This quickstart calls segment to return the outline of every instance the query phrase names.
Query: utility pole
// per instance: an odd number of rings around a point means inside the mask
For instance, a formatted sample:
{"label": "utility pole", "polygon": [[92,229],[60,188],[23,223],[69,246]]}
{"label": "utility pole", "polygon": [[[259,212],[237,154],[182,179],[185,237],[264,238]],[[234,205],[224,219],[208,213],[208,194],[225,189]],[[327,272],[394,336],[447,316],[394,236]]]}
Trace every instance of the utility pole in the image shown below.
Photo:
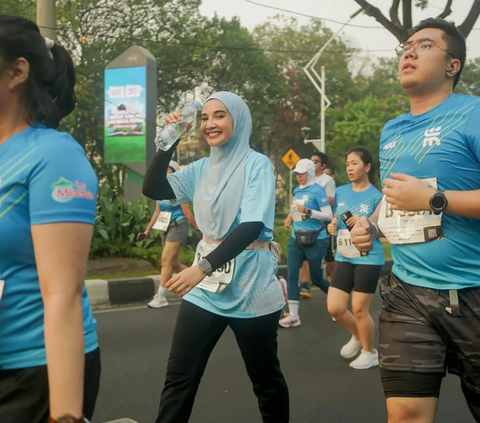
{"label": "utility pole", "polygon": [[319,75],[315,69],[315,67],[319,60],[322,54],[328,46],[331,43],[350,21],[364,10],[360,9],[352,15],[351,15],[348,21],[340,27],[340,29],[335,33],[328,40],[307,64],[304,68],[305,73],[320,94],[320,139],[305,139],[304,143],[313,143],[316,148],[321,152],[325,152],[325,111],[331,104],[325,93],[325,67],[321,66],[321,75]]}
{"label": "utility pole", "polygon": [[37,0],[37,24],[39,27],[41,35],[52,40],[55,40],[55,30],[56,26],[55,11],[55,0]]}

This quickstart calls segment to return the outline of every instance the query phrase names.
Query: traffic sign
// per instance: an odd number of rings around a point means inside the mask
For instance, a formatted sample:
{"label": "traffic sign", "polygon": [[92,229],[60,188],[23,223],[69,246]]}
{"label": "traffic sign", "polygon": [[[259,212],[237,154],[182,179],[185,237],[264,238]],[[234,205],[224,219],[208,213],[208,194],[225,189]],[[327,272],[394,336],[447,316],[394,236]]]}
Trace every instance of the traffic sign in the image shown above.
{"label": "traffic sign", "polygon": [[287,167],[291,170],[295,167],[296,163],[300,160],[300,158],[293,149],[290,149],[282,158],[282,160]]}

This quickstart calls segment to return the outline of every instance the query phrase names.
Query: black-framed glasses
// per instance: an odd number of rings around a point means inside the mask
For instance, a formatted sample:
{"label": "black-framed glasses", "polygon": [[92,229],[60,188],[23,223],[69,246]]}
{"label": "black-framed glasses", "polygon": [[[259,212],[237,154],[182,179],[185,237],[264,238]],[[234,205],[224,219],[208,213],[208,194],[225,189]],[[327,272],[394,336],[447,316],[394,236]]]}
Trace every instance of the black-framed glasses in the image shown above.
{"label": "black-framed glasses", "polygon": [[427,39],[421,39],[414,42],[410,42],[400,43],[395,49],[396,54],[400,57],[407,52],[413,48],[413,49],[417,54],[421,54],[427,51],[431,46],[436,47],[455,58],[451,53],[436,44],[433,40]]}
{"label": "black-framed glasses", "polygon": [[311,161],[315,164],[321,163],[319,160],[313,160]]}

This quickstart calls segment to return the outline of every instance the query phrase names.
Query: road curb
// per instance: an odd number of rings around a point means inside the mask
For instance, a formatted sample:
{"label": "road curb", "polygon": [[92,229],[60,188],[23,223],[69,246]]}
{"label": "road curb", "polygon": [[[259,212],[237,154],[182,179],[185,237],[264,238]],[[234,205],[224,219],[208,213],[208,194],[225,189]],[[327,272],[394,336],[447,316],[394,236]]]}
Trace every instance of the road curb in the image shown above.
{"label": "road curb", "polygon": [[[158,290],[160,279],[160,275],[153,275],[145,277],[104,280],[100,279],[90,280],[86,280],[85,283],[92,308],[97,310],[100,309],[112,308],[130,305],[146,305]],[[167,293],[167,301],[171,304],[180,302],[181,298],[172,293]]]}
{"label": "road curb", "polygon": [[[92,308],[97,309],[111,308],[132,305],[142,304],[146,305],[157,291],[160,281],[160,275],[154,275],[146,277],[117,279],[109,280],[103,280],[99,279],[93,280],[87,280],[85,283],[89,295]],[[387,260],[382,269],[381,277],[385,276],[390,273],[393,264],[392,260]],[[167,301],[172,304],[181,302],[181,298],[172,293],[167,293]],[[287,265],[279,266],[278,275],[287,279]]]}

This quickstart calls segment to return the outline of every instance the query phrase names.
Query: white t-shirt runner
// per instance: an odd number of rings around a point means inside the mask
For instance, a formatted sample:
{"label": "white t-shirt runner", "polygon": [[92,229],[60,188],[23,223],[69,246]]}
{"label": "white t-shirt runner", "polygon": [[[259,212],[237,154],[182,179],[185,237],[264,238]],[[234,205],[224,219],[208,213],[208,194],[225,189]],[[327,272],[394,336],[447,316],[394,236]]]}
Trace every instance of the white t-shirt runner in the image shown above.
{"label": "white t-shirt runner", "polygon": [[336,185],[334,180],[332,177],[325,173],[323,173],[323,174],[317,177],[316,178],[316,183],[320,185],[325,191],[327,195],[327,197],[335,198],[336,189]]}

